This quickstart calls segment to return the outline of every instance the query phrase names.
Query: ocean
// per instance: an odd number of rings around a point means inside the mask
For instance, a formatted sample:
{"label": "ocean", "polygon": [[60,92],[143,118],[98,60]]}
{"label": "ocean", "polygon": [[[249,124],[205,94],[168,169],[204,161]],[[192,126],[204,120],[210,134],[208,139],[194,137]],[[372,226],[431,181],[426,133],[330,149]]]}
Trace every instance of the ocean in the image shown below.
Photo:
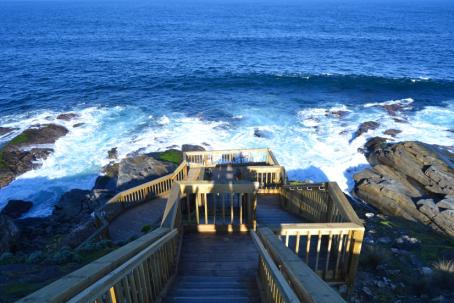
{"label": "ocean", "polygon": [[[146,1],[4,1],[0,3],[0,125],[20,128],[14,133],[0,138],[0,146],[31,125],[42,123],[57,123],[69,128],[69,134],[56,142],[53,154],[42,163],[42,167],[24,174],[8,186],[0,189],[0,209],[10,199],[32,200],[35,204],[28,216],[48,216],[62,193],[74,188],[90,189],[103,166],[108,163],[107,150],[117,146],[121,157],[138,150],[155,151],[186,143],[206,145],[208,149],[270,147],[292,180],[337,181],[345,192],[352,191],[352,174],[369,165],[359,150],[370,136],[384,136],[384,130],[392,128],[401,130],[394,140],[414,140],[454,147],[454,1],[327,0],[313,1],[190,0]],[[373,120],[381,123],[379,128],[352,140],[352,134],[361,122]],[[381,107],[387,104],[398,104],[404,109],[393,117]],[[63,112],[77,112],[79,117],[69,122],[57,120],[56,116]],[[338,110],[347,111],[346,116],[339,117],[330,113]],[[398,124],[396,117],[407,122]],[[80,127],[72,127],[77,123],[85,123]],[[256,137],[257,129],[263,136]]]}

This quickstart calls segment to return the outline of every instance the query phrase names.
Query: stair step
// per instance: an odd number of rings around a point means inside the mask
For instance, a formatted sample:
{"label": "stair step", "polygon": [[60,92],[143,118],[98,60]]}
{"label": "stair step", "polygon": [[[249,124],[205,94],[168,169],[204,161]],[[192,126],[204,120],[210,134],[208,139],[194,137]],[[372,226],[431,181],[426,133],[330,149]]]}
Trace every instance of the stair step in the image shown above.
{"label": "stair step", "polygon": [[225,296],[249,296],[252,292],[249,291],[249,289],[224,288],[186,288],[176,287],[169,292],[167,296],[188,296],[193,297],[220,296],[224,297]]}
{"label": "stair step", "polygon": [[259,302],[259,298],[255,297],[251,298],[246,296],[225,296],[221,297],[217,296],[193,297],[189,296],[176,296],[174,297],[170,296],[165,299],[164,302],[192,303],[196,302],[205,303],[229,303],[233,302],[240,303],[252,303]]}
{"label": "stair step", "polygon": [[256,283],[252,281],[250,282],[238,282],[224,281],[208,280],[208,279],[205,281],[194,282],[192,281],[185,282],[183,281],[177,281],[175,284],[175,288],[212,288],[227,289],[231,288],[240,289],[245,289],[252,288],[256,287]]}

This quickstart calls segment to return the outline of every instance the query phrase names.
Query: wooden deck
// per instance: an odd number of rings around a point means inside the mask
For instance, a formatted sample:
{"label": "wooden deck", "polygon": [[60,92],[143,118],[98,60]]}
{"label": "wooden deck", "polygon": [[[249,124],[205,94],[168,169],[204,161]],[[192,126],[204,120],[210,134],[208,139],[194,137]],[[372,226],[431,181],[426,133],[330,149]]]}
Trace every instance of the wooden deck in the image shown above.
{"label": "wooden deck", "polygon": [[280,206],[280,200],[279,195],[258,195],[257,202],[256,217],[258,226],[264,226],[272,228],[278,226],[283,223],[309,223],[302,218],[287,211]]}
{"label": "wooden deck", "polygon": [[146,225],[149,225],[156,228],[161,222],[162,216],[166,203],[166,198],[158,198],[151,201],[146,202],[123,213],[112,221],[109,225],[109,236],[114,243],[119,243],[127,241],[135,237],[143,236],[142,228]]}
{"label": "wooden deck", "polygon": [[164,302],[260,302],[255,276],[257,271],[258,255],[255,246],[249,234],[245,233],[216,234],[204,233],[186,233],[183,238],[180,260],[177,277]]}

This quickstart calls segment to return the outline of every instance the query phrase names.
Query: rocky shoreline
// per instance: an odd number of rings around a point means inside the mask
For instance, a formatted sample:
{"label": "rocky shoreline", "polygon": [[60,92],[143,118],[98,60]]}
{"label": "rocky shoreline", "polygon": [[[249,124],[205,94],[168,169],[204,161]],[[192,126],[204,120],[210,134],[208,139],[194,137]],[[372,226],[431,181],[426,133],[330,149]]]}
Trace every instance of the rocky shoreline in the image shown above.
{"label": "rocky shoreline", "polygon": [[384,138],[377,137],[369,140],[365,146],[364,153],[371,167],[364,170],[354,175],[355,185],[354,194],[361,199],[379,209],[382,213],[407,219],[431,226],[434,230],[445,233],[450,236],[454,236],[454,154],[445,148],[414,141],[394,143],[390,143]]}
{"label": "rocky shoreline", "polygon": [[[424,276],[421,271],[439,257],[425,258],[418,255],[419,250],[425,251],[425,244],[432,246],[439,244],[449,249],[440,250],[441,255],[449,259],[454,259],[454,246],[451,241],[454,234],[454,155],[449,148],[413,141],[395,142],[393,138],[401,132],[397,128],[384,131],[388,138],[375,137],[369,140],[360,151],[371,165],[354,175],[353,199],[361,199],[368,207],[364,208],[353,203],[366,225],[365,249],[363,259],[371,258],[369,250],[384,249],[385,254],[391,253],[417,268],[417,274]],[[74,189],[63,194],[50,215],[44,218],[20,218],[33,206],[33,201],[11,200],[0,214],[0,266],[12,272],[21,269],[32,270],[38,278],[32,281],[20,276],[26,285],[47,277],[40,276],[39,270],[52,267],[55,271],[51,273],[44,271],[50,277],[56,278],[88,262],[101,253],[106,253],[117,247],[114,243],[102,241],[81,249],[75,249],[96,230],[92,214],[119,191],[155,179],[172,172],[181,161],[182,151],[205,150],[201,146],[183,145],[181,149],[170,149],[164,152],[144,153],[140,150],[120,160],[116,148],[112,148],[105,157],[111,162],[104,167],[91,190]],[[27,129],[0,148],[0,188],[10,183],[19,175],[29,170],[39,167],[39,160],[44,159],[52,153],[52,143],[69,133],[65,127],[54,124],[43,124]],[[392,275],[388,271],[396,270],[395,266],[371,267],[367,260],[359,270],[360,279],[354,293],[355,300],[376,302],[372,298],[377,292],[398,290],[405,294],[404,287],[400,287],[399,277],[388,279]],[[365,121],[352,134],[352,140],[380,126],[377,121]],[[253,135],[260,138],[273,136],[264,130],[256,129]],[[66,122],[75,118],[77,114],[67,113],[58,117]],[[18,277],[0,278],[0,287],[14,281]],[[401,109],[395,106],[386,110],[394,117]],[[327,114],[342,118],[349,113],[340,111]],[[416,235],[420,238],[416,246],[406,243]],[[15,131],[14,129],[0,128],[0,135]],[[392,222],[392,228],[383,228],[383,222]],[[56,270],[63,264],[68,265],[65,271]],[[407,278],[416,273],[408,272]],[[25,292],[12,297],[16,299]],[[446,293],[438,290],[435,294]],[[375,210],[370,214],[371,207]]]}

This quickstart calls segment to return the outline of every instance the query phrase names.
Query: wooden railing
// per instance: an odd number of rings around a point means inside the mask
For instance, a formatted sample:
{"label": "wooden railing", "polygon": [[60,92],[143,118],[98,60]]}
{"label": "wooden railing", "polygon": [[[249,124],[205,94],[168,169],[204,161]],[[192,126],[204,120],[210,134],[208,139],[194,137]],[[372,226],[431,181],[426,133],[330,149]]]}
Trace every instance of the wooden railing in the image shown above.
{"label": "wooden railing", "polygon": [[180,181],[172,190],[168,199],[162,222],[163,226],[169,226],[168,221],[181,215],[181,219],[188,228],[192,227],[201,232],[228,231],[246,231],[250,229],[254,229],[256,225],[255,211],[256,207],[256,195],[259,184],[252,182],[240,182],[221,184],[208,181]]}
{"label": "wooden railing", "polygon": [[277,165],[271,166],[248,166],[246,167],[248,179],[259,183],[259,188],[261,193],[266,193],[262,190],[271,189],[276,189],[281,187],[281,186],[286,184],[286,178],[285,167]]}
{"label": "wooden railing", "polygon": [[343,193],[335,182],[327,182],[318,184],[307,184],[295,186],[289,185],[283,186],[280,193],[283,198],[283,205],[286,209],[303,217],[312,222],[322,223],[325,222],[353,222],[361,225],[362,223],[358,217]]}
{"label": "wooden railing", "polygon": [[282,186],[281,193],[283,206],[288,210],[305,218],[311,222],[317,223],[291,224],[282,224],[275,232],[287,246],[292,248],[296,254],[302,258],[310,268],[326,281],[335,284],[347,284],[350,290],[357,271],[358,261],[364,235],[364,226],[338,186],[335,182],[315,184],[307,184],[295,186]]}
{"label": "wooden railing", "polygon": [[258,237],[255,232],[251,232],[251,235],[256,246],[259,254],[258,269],[257,276],[261,292],[262,302],[300,302],[297,296],[278,268],[261,241]]}
{"label": "wooden railing", "polygon": [[151,199],[168,194],[171,189],[174,182],[184,180],[188,172],[188,167],[187,163],[183,161],[175,170],[173,173],[164,176],[143,184],[121,192],[116,195],[107,202],[100,211],[96,212],[108,221],[110,221],[120,214],[124,209],[128,209],[134,207],[138,204]]}
{"label": "wooden railing", "polygon": [[261,163],[267,165],[279,165],[271,150],[266,148],[260,149],[237,149],[227,150],[205,151],[184,152],[184,160],[188,162],[192,166],[200,165],[206,167],[210,167],[218,165],[233,164],[246,164]]}
{"label": "wooden railing", "polygon": [[345,302],[340,295],[312,271],[306,264],[279,241],[270,229],[266,228],[259,228],[257,232],[258,236],[252,231],[252,236],[259,250],[259,266],[258,279],[265,294],[264,302],[283,302],[338,303]]}
{"label": "wooden railing", "polygon": [[303,224],[281,224],[280,229],[276,233],[282,240],[285,245],[290,248],[316,273],[326,281],[336,284],[347,284],[347,286],[351,286],[355,277],[364,234],[364,227],[353,223],[305,223]]}
{"label": "wooden railing", "polygon": [[[159,228],[141,237],[92,262],[22,299],[17,302],[66,302],[72,300],[72,302],[87,302],[91,301],[102,302],[114,302],[106,299],[116,297],[118,302],[125,302],[126,300],[121,301],[117,298],[132,298],[126,302],[144,302],[148,301],[137,299],[145,295],[149,298],[155,297],[159,292],[165,290],[166,282],[171,282],[171,275],[176,270],[177,250],[179,238],[177,229]],[[149,281],[154,289],[144,286],[143,281]],[[149,293],[142,292],[143,286]],[[101,301],[95,301],[101,297]]]}
{"label": "wooden railing", "polygon": [[178,230],[174,229],[111,272],[91,285],[68,302],[72,303],[81,302],[150,302],[155,301],[161,297],[162,292],[175,274],[177,264],[179,255],[179,237]]}

